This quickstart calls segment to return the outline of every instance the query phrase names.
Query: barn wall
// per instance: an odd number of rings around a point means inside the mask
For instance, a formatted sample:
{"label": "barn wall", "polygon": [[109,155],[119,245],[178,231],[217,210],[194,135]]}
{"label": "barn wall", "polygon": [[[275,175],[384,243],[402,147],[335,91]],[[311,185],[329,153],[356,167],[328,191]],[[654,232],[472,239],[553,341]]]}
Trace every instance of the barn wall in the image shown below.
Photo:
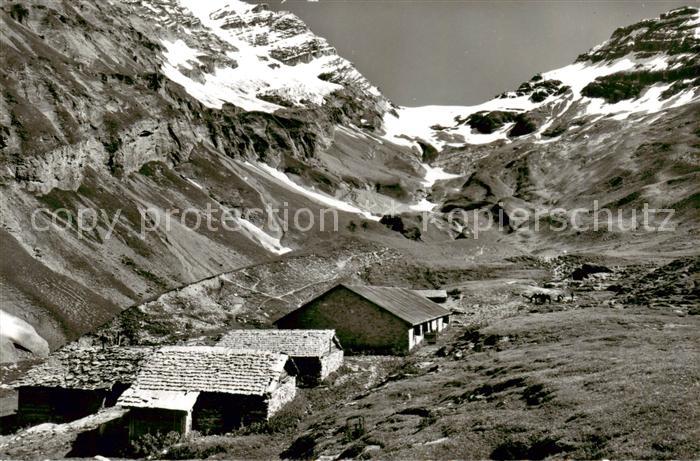
{"label": "barn wall", "polygon": [[189,429],[189,413],[185,411],[154,408],[131,408],[128,416],[129,426],[129,439],[132,441],[137,440],[146,434],[161,434],[165,435],[171,432],[176,432],[182,434],[186,434]]}
{"label": "barn wall", "polygon": [[107,390],[90,390],[38,387],[19,387],[18,392],[18,417],[20,425],[34,425],[46,422],[62,423],[72,421],[96,413],[103,405],[108,395]]}
{"label": "barn wall", "polygon": [[324,356],[303,357],[297,356],[291,358],[295,365],[295,372],[293,373],[296,378],[297,386],[302,387],[311,387],[319,385],[329,374],[336,370],[342,365],[344,357],[343,351],[335,347]]}
{"label": "barn wall", "polygon": [[321,374],[321,379],[324,379],[333,372],[342,366],[344,359],[344,354],[343,350],[334,349],[331,353],[322,357],[321,360],[322,369]]}
{"label": "barn wall", "polygon": [[[263,396],[238,395],[219,393],[200,393],[193,410],[192,429],[207,434],[226,433],[245,425],[266,420],[268,415],[268,404]],[[294,379],[291,384],[294,388]]]}
{"label": "barn wall", "polygon": [[277,322],[278,327],[285,328],[334,329],[343,349],[348,353],[367,353],[390,354],[403,353],[408,350],[408,338],[406,334],[407,323],[344,287],[337,287],[291,313]]}

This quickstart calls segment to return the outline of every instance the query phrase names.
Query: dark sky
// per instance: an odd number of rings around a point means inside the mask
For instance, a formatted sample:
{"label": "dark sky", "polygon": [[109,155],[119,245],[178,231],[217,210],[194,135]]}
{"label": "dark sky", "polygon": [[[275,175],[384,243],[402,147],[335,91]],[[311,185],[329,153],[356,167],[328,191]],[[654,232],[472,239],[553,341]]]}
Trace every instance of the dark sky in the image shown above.
{"label": "dark sky", "polygon": [[482,1],[438,0],[322,0],[315,2],[300,0],[266,0],[272,9],[291,11],[301,17],[315,33],[326,38],[388,97],[398,104],[409,106],[433,104],[459,105],[480,103],[503,91],[514,89],[535,74],[572,63],[576,56],[608,38],[617,27],[628,25],[685,4],[697,4],[697,0],[675,1]]}

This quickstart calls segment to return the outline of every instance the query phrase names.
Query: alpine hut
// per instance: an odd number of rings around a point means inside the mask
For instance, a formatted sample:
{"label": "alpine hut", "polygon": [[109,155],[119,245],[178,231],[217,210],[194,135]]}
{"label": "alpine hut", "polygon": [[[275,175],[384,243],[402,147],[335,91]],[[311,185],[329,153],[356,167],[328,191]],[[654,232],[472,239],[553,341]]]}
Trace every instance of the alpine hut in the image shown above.
{"label": "alpine hut", "polygon": [[18,393],[18,422],[22,425],[33,425],[46,422],[63,423],[75,420],[92,414],[104,407],[114,406],[121,393],[135,380],[140,365],[144,358],[152,352],[154,348],[144,347],[84,347],[69,345],[51,354],[44,362],[29,369],[27,373],[13,384]]}
{"label": "alpine hut", "polygon": [[294,398],[296,390],[295,378],[286,374],[285,367],[288,360],[287,355],[270,352],[205,346],[168,346],[160,349],[144,362],[134,384],[118,399],[118,405],[129,408],[128,422],[130,440],[137,439],[147,433],[168,433],[173,431],[186,434],[193,429],[203,433],[226,433],[243,425],[266,420]]}
{"label": "alpine hut", "polygon": [[409,289],[390,287],[364,286],[339,284],[276,321],[275,325],[281,329],[334,329],[344,350],[349,353],[399,354],[406,353],[422,342],[426,336],[434,336],[448,324],[451,312]]}
{"label": "alpine hut", "polygon": [[294,365],[286,368],[296,374],[297,384],[301,386],[315,386],[342,365],[344,356],[342,348],[333,330],[310,330],[246,329],[238,329],[229,332],[223,336],[217,345],[237,349],[247,349],[264,350],[286,354]]}

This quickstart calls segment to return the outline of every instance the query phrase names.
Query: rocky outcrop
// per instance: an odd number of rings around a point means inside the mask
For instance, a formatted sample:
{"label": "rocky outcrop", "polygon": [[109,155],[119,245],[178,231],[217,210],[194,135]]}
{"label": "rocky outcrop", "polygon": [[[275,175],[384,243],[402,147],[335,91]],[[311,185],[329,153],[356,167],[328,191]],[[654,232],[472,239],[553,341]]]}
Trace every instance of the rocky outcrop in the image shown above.
{"label": "rocky outcrop", "polygon": [[620,296],[624,303],[647,305],[653,303],[679,309],[692,315],[700,315],[700,263],[700,257],[686,257],[676,259],[649,272],[640,276],[619,288]]}
{"label": "rocky outcrop", "polygon": [[688,6],[675,9],[663,14],[659,18],[649,19],[615,30],[610,39],[578,57],[576,61],[581,62],[589,61],[596,62],[618,58],[631,53],[642,53],[648,56],[661,52],[671,55],[700,52],[700,39],[695,32],[698,26],[699,8]]}

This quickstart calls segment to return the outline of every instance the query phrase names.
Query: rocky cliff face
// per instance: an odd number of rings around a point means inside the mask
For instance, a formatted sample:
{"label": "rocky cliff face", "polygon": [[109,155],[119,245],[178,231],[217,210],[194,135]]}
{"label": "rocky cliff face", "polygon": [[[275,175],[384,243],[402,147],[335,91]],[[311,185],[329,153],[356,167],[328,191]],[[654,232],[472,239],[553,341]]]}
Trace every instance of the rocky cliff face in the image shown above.
{"label": "rocky cliff face", "polygon": [[[394,107],[353,66],[295,16],[234,0],[131,0],[100,2],[24,0],[1,5],[0,189],[0,283],[7,313],[30,324],[53,348],[112,318],[117,311],[176,287],[247,266],[268,263],[286,252],[332,246],[340,233],[362,249],[365,241],[396,248],[414,258],[453,264],[549,247],[623,245],[637,234],[614,231],[582,240],[575,232],[553,235],[524,226],[529,221],[511,216],[515,207],[548,212],[554,207],[587,206],[594,199],[618,207],[648,203],[676,207],[683,235],[639,236],[641,248],[684,243],[697,220],[698,108],[698,10],[690,7],[616,31],[611,40],[581,56],[576,63],[541,75],[477,107]],[[477,241],[465,221],[446,222],[450,210],[505,210],[509,226]],[[307,232],[286,225],[273,208],[295,211],[331,208],[340,213],[336,230],[313,225]],[[216,229],[193,225],[203,217],[213,214]],[[80,225],[85,209],[97,210],[88,227]],[[233,214],[234,229],[222,229],[225,214]],[[428,226],[422,212],[435,212]],[[176,218],[171,226],[164,225],[169,213]]]}
{"label": "rocky cliff face", "polygon": [[[197,143],[231,154],[261,156],[276,153],[260,147],[276,137],[300,157],[313,155],[317,145],[308,138],[325,139],[335,122],[377,123],[389,103],[355,70],[323,40],[314,36],[299,19],[289,14],[272,13],[259,6],[236,2],[227,9],[212,8],[218,2],[200,2],[213,10],[188,9],[174,0],[110,2],[99,5],[40,2],[9,4],[4,7],[2,41],[6,65],[3,70],[4,106],[2,117],[3,174],[6,180],[14,180],[39,191],[78,188],[85,168],[106,169],[117,175],[129,174],[148,161],[157,160],[174,165],[184,161]],[[295,137],[291,129],[268,133],[288,119],[307,125],[305,137]]]}

